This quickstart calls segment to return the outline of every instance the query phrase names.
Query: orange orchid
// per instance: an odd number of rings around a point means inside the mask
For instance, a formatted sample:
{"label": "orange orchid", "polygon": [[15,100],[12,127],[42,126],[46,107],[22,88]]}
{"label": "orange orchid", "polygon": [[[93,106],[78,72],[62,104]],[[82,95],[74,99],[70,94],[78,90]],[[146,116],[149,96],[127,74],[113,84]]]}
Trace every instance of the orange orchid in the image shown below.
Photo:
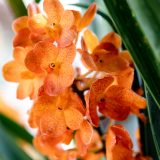
{"label": "orange orchid", "polygon": [[114,125],[109,128],[106,138],[106,154],[107,160],[134,160],[132,156],[132,149],[133,145],[129,135],[127,131],[126,131],[122,125]]}
{"label": "orange orchid", "polygon": [[61,4],[59,0],[44,0],[44,4],[43,4],[45,12],[46,12],[48,20],[49,26],[49,33],[51,37],[55,40],[60,47],[65,47],[70,45],[76,37],[76,29],[74,26],[74,16],[72,12],[73,11],[68,10],[64,10],[64,8],[62,4]]}
{"label": "orange orchid", "polygon": [[29,121],[30,126],[34,128],[39,128],[41,133],[47,135],[51,135],[52,137],[56,137],[60,136],[69,128],[72,130],[76,130],[80,128],[81,124],[83,121],[83,115],[85,114],[85,110],[79,97],[69,89],[68,88],[65,92],[60,95],[56,97],[52,97],[47,95],[41,95],[35,102],[30,112],[30,116]]}
{"label": "orange orchid", "polygon": [[77,50],[82,54],[82,61],[86,67],[90,69],[90,70],[103,71],[111,73],[115,72],[119,72],[126,69],[129,65],[131,63],[131,59],[128,52],[123,52],[120,55],[121,39],[116,33],[112,32],[111,32],[108,34],[99,42],[98,38],[89,30],[87,30],[84,32],[84,36],[82,39],[82,51],[81,49]]}
{"label": "orange orchid", "polygon": [[54,45],[52,42],[48,41],[41,41],[43,42],[38,42],[33,49],[27,55],[25,61],[26,67],[32,72],[36,74],[42,74],[46,76],[44,83],[44,89],[47,94],[51,96],[53,96],[57,95],[65,90],[65,88],[70,86],[73,82],[74,78],[74,72],[72,64],[73,61],[75,56],[75,46],[73,43],[72,45],[65,48],[60,48]]}
{"label": "orange orchid", "polygon": [[[48,17],[45,17],[40,11],[40,10],[37,5],[33,3],[28,6],[28,16],[21,17],[15,20],[13,24],[13,30],[17,33],[13,41],[13,43],[14,47],[19,46],[25,47],[29,45],[33,45],[37,42],[48,39],[52,40],[52,41],[57,43],[59,47],[65,47],[70,45],[76,37],[76,29],[74,26],[74,16],[72,12],[72,11],[67,10],[65,11],[61,3],[57,0],[45,0],[44,3],[44,10],[45,10]],[[50,9],[52,5],[52,9],[50,11]]]}
{"label": "orange orchid", "polygon": [[64,133],[64,134],[58,137],[51,137],[53,136],[44,135],[39,132],[38,133],[34,139],[33,143],[37,150],[41,152],[43,154],[47,156],[52,160],[58,159],[67,160],[66,156],[67,157],[74,158],[75,156],[75,159],[77,155],[75,151],[72,152],[72,153],[68,151],[68,153],[62,148],[61,143],[69,144],[72,138],[72,131],[68,130]]}
{"label": "orange orchid", "polygon": [[[12,27],[13,30],[16,34],[13,40],[13,46],[15,47],[19,46],[24,47],[26,47],[34,45],[34,42],[32,38],[32,31],[36,32],[36,34],[39,28],[40,29],[47,21],[43,20],[45,19],[41,17],[40,14],[40,11],[37,5],[35,4],[30,4],[28,8],[28,15],[30,16],[23,16],[18,18],[13,22]],[[36,22],[38,22],[33,24],[32,20],[33,18],[31,17],[35,15],[35,17],[36,16]],[[34,28],[36,28],[37,30],[34,30],[33,30],[33,26],[34,24]],[[37,16],[36,15],[39,15],[39,16]],[[39,31],[38,33],[40,33]]]}
{"label": "orange orchid", "polygon": [[152,158],[147,156],[144,156],[140,154],[138,154],[135,156],[134,157],[134,153],[132,149],[133,145],[130,137],[129,134],[122,125],[120,125],[116,124],[116,125],[111,126],[108,131],[106,137],[106,156],[107,160],[152,160]]}
{"label": "orange orchid", "polygon": [[92,85],[90,90],[89,103],[89,115],[91,122],[96,126],[100,125],[99,124],[99,118],[97,114],[97,105],[99,108],[99,112],[100,112],[105,116],[109,117],[116,120],[125,120],[129,114],[131,112],[135,114],[141,118],[143,120],[145,120],[143,114],[139,113],[139,109],[144,109],[146,106],[146,100],[131,90],[131,88],[133,80],[133,68],[129,68],[123,72],[119,75],[117,76],[113,76],[109,75],[101,79],[96,80]]}
{"label": "orange orchid", "polygon": [[17,91],[17,98],[22,99],[28,97],[26,96],[30,96],[31,99],[37,97],[38,91],[40,87],[43,83],[43,77],[41,76],[37,77],[34,73],[30,72],[26,67],[24,63],[24,60],[28,51],[27,47],[26,49],[22,47],[15,47],[13,52],[14,60],[11,61],[4,65],[3,70],[3,75],[6,80],[12,82],[19,82],[19,85]]}

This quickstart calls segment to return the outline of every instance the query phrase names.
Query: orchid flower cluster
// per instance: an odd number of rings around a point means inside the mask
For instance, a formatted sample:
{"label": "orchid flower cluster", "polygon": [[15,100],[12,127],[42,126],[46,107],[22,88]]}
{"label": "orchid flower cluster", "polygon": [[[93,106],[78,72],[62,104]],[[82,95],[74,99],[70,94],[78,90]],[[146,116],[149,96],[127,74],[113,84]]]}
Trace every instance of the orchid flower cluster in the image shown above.
{"label": "orchid flower cluster", "polygon": [[[13,22],[13,28],[15,35],[13,42],[13,60],[4,65],[3,70],[4,77],[7,81],[19,83],[17,90],[17,98],[22,99],[29,97],[34,101],[34,103],[29,113],[29,123],[32,128],[37,128],[38,131],[33,142],[36,148],[42,153],[52,159],[65,160],[72,159],[97,160],[105,156],[103,138],[97,130],[100,123],[100,117],[107,117],[111,120],[115,120],[122,121],[126,119],[130,113],[137,115],[141,120],[145,121],[145,117],[139,110],[146,108],[146,100],[132,90],[132,86],[134,75],[134,66],[128,51],[121,50],[122,42],[120,37],[117,33],[111,32],[104,37],[100,41],[93,32],[87,28],[92,22],[96,13],[97,8],[95,3],[91,4],[82,16],[79,11],[71,10],[65,10],[62,4],[57,0],[44,0],[43,8],[45,12],[42,13],[36,4],[30,4],[28,7],[28,16],[20,17]],[[128,133],[122,125],[112,125],[107,129],[106,142],[106,153],[107,160],[146,160],[148,159],[140,156],[134,156],[131,139]],[[82,75],[80,69],[74,68],[73,63],[77,54],[81,56],[81,61],[88,70],[86,74]],[[70,144],[72,140],[76,143],[74,149],[64,150],[61,144]],[[81,40],[81,47],[77,49],[77,41]]]}

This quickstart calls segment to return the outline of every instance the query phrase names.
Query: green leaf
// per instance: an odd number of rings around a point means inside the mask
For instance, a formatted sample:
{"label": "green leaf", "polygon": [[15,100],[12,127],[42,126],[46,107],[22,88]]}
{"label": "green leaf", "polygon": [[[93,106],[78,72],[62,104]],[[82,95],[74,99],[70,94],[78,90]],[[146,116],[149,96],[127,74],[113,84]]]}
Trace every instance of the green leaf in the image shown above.
{"label": "green leaf", "polygon": [[31,133],[29,133],[21,126],[12,120],[2,114],[0,114],[0,123],[3,124],[3,125],[7,131],[8,131],[17,137],[20,138],[25,141],[31,144],[32,144],[32,139],[33,139],[32,135],[29,134]]}
{"label": "green leaf", "polygon": [[[158,160],[158,157],[155,144],[154,145],[154,140],[152,134],[151,127],[151,125],[148,119],[148,122],[146,124],[143,122],[139,120],[140,128],[141,141],[142,145],[142,151],[144,155],[151,156],[153,159]],[[146,110],[142,113],[144,113],[147,118],[148,116],[148,111]]]}
{"label": "green leaf", "polygon": [[[147,88],[145,88],[145,92],[147,100],[147,104],[148,104],[147,108],[147,112],[149,120],[150,127],[153,139],[155,145],[155,149],[156,149],[158,159],[160,160],[160,135],[159,137],[160,133],[160,126],[159,128],[160,120],[160,111],[158,107],[157,106],[157,105],[154,100]],[[157,158],[153,158],[156,159],[157,159]]]}
{"label": "green leaf", "polygon": [[[160,109],[160,82],[159,84],[160,76],[160,44],[158,40],[160,40],[160,31],[159,33],[160,23],[159,12],[159,7],[154,6],[159,6],[157,0],[133,0],[104,0],[105,3],[115,24],[118,31],[122,37],[123,40],[126,47],[130,52],[137,67],[141,75],[158,106]],[[152,8],[153,9],[149,9],[149,7]],[[156,47],[157,45],[158,43],[158,47]],[[157,30],[158,27],[158,32]]]}
{"label": "green leaf", "polygon": [[42,0],[35,0],[36,3],[38,3]]}
{"label": "green leaf", "polygon": [[8,133],[2,124],[0,122],[0,159],[3,160],[32,160],[17,144],[15,140]]}
{"label": "green leaf", "polygon": [[16,17],[27,15],[27,10],[22,0],[7,0],[7,2],[10,6]]}
{"label": "green leaf", "polygon": [[[99,15],[107,21],[113,29],[113,30],[117,30],[116,29],[112,20],[109,16],[102,11],[98,9],[97,12],[98,16]],[[86,9],[89,7],[89,4],[78,3],[74,4],[69,4],[72,5]]]}

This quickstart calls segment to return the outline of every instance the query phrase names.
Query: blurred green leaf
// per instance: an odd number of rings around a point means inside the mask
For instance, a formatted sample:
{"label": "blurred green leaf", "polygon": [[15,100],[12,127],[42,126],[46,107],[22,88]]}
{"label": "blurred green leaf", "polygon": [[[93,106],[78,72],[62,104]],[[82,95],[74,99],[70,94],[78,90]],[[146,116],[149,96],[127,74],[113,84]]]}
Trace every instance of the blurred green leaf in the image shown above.
{"label": "blurred green leaf", "polygon": [[24,128],[12,120],[2,114],[0,114],[0,123],[3,124],[3,125],[7,131],[8,131],[13,134],[17,137],[31,144],[32,144],[32,140],[33,138],[31,134],[27,132]]}
{"label": "blurred green leaf", "polygon": [[17,144],[15,140],[16,139],[12,139],[14,138],[10,136],[4,127],[1,123],[0,121],[0,159],[3,160],[32,160]]}
{"label": "blurred green leaf", "polygon": [[[149,120],[150,127],[152,134],[153,139],[155,146],[155,147],[157,154],[157,158],[153,158],[155,159],[159,159],[160,160],[160,135],[159,137],[160,133],[160,126],[159,128],[160,120],[160,111],[157,105],[151,95],[147,88],[145,88],[145,90],[147,101],[147,112]],[[151,151],[153,148],[151,150],[151,147],[149,147]],[[148,145],[150,145],[149,143]]]}
{"label": "blurred green leaf", "polygon": [[11,8],[16,17],[27,15],[27,10],[22,0],[7,0],[7,1]]}
{"label": "blurred green leaf", "polygon": [[[105,3],[115,24],[118,31],[122,37],[123,40],[125,45],[130,52],[132,56],[137,67],[141,74],[143,79],[147,85],[147,87],[152,95],[158,106],[160,109],[160,84],[159,82],[160,78],[160,45],[158,45],[159,47],[156,47],[159,43],[158,38],[160,41],[160,34],[159,30],[160,26],[160,20],[159,16],[160,14],[157,15],[158,11],[159,11],[160,7],[158,7],[158,0],[148,1],[150,0],[140,0],[142,1],[136,0],[104,0]],[[149,4],[154,3],[156,7],[155,8],[152,4],[152,9],[149,10]],[[139,22],[143,20],[143,23]],[[158,32],[157,30],[158,27]]]}
{"label": "blurred green leaf", "polygon": [[[151,156],[154,160],[158,160],[158,155],[156,149],[156,148],[152,134],[151,127],[149,120],[147,121],[149,122],[145,123],[141,121],[139,121],[140,125],[141,142],[142,146],[142,151],[144,155],[146,155]],[[142,113],[144,113],[147,118],[148,116],[148,111],[146,110]]]}
{"label": "blurred green leaf", "polygon": [[35,0],[36,3],[38,3],[42,0]]}

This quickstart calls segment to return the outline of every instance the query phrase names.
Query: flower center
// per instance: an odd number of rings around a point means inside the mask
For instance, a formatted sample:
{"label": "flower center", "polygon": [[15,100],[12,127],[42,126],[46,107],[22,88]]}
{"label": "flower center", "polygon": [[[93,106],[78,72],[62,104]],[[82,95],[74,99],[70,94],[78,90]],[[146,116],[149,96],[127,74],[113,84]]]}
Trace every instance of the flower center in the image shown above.
{"label": "flower center", "polygon": [[105,98],[101,98],[100,101],[101,102],[105,102]]}
{"label": "flower center", "polygon": [[53,63],[52,63],[48,66],[52,69],[54,69],[55,68],[55,64]]}

